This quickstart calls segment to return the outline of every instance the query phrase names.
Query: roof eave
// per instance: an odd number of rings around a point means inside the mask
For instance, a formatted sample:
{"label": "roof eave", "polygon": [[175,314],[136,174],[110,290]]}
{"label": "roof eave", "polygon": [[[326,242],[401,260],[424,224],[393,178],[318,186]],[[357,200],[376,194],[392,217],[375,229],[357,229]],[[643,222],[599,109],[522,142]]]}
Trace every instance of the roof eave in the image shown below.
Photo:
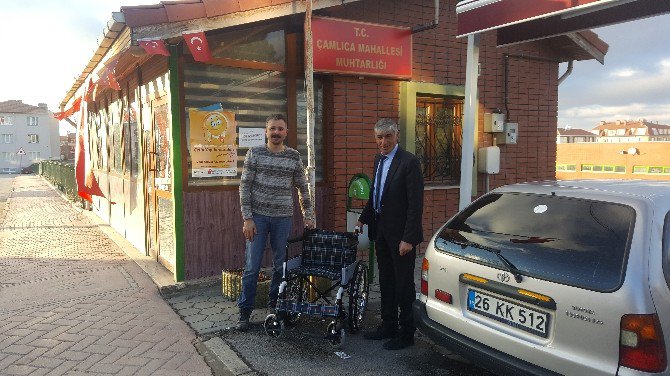
{"label": "roof eave", "polygon": [[65,107],[75,94],[77,90],[81,87],[87,78],[101,62],[117,38],[126,26],[123,13],[121,12],[113,12],[109,21],[108,21],[102,34],[97,40],[97,47],[86,66],[75,80],[71,87],[63,99],[60,104],[61,109]]}
{"label": "roof eave", "polygon": [[[183,32],[192,30],[205,31],[214,30],[261,21],[274,19],[291,15],[305,13],[305,3],[301,1],[295,1],[287,2],[281,1],[266,7],[240,11],[213,17],[207,17],[175,22],[168,22],[143,26],[132,27],[132,39],[134,44],[139,39],[168,39],[176,37],[181,37]],[[322,9],[362,1],[360,0],[321,0],[313,4],[313,10]]]}

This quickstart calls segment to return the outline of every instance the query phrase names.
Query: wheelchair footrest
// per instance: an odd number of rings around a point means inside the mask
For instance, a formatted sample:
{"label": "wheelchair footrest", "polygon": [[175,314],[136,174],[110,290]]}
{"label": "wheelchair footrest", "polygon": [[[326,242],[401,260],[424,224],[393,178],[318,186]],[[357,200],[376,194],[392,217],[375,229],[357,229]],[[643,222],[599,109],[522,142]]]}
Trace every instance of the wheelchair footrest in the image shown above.
{"label": "wheelchair footrest", "polygon": [[276,307],[277,311],[291,313],[297,313],[322,316],[330,316],[335,317],[339,315],[339,307],[336,305],[312,304],[304,302],[298,302],[294,300],[279,299]]}

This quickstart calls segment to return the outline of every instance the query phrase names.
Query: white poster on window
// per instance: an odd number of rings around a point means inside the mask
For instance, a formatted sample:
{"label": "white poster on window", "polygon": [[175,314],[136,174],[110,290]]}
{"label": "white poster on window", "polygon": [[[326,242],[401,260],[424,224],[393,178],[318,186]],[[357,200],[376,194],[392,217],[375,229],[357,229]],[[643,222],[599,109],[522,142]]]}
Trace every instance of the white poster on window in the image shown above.
{"label": "white poster on window", "polygon": [[248,148],[265,145],[265,128],[248,128],[240,127],[238,131],[239,139],[239,148]]}

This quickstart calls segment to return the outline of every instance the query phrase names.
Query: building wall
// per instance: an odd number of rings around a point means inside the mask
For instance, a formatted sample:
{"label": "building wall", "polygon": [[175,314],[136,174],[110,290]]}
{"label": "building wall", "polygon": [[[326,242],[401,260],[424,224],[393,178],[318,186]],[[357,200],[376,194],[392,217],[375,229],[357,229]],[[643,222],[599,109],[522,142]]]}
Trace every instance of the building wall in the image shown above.
{"label": "building wall", "polygon": [[[0,172],[5,171],[11,171],[18,172],[21,167],[25,167],[41,160],[60,159],[60,151],[58,127],[58,121],[48,109],[35,106],[34,109],[24,113],[0,113],[1,116],[11,116],[13,125],[0,125]],[[38,138],[37,143],[29,143],[28,135],[36,134]],[[37,117],[37,125],[28,125],[28,117]],[[4,135],[12,134],[12,141],[6,144]],[[26,154],[21,156],[16,154],[21,147]],[[4,153],[9,153],[13,155],[8,156]]]}
{"label": "building wall", "polygon": [[[670,180],[670,142],[636,142],[634,143],[593,143],[561,144],[557,145],[557,165],[574,165],[576,172],[556,171],[556,179],[637,179]],[[625,166],[625,173],[586,172],[582,171],[582,165],[615,166]],[[667,169],[668,173],[633,173],[633,169],[637,166],[655,167],[652,171],[656,171],[660,168]],[[635,148],[637,153],[628,154],[630,148]]]}
{"label": "building wall", "polygon": [[[490,177],[489,188],[522,181],[555,179],[557,108],[558,93],[557,89],[558,63],[526,58],[530,56],[550,57],[550,53],[534,43],[514,48],[496,48],[494,32],[483,35],[480,53],[481,73],[479,77],[479,104],[477,148],[493,145],[493,136],[483,132],[483,114],[498,109],[508,113],[508,121],[519,122],[518,145],[501,145],[501,172]],[[374,158],[377,151],[372,129],[378,119],[384,117],[398,119],[400,81],[367,77],[333,76],[333,111],[329,123],[332,147],[329,151],[327,171],[334,171],[329,181],[333,190],[333,198],[330,203],[335,230],[344,230],[346,225],[346,190],[350,177],[359,172],[372,176]],[[441,1],[439,26],[413,35],[413,81],[450,85],[464,85],[467,38],[456,39],[456,1]],[[433,2],[417,0],[399,1],[368,1],[350,4],[340,11],[332,12],[331,16],[355,20],[410,27],[431,22],[434,16]],[[459,185],[447,186],[426,186],[424,197],[424,231],[426,240],[458,209]],[[504,53],[527,56],[508,58],[508,101],[506,109],[503,96],[505,61]],[[485,176],[479,173],[475,187],[479,196],[486,191]]]}

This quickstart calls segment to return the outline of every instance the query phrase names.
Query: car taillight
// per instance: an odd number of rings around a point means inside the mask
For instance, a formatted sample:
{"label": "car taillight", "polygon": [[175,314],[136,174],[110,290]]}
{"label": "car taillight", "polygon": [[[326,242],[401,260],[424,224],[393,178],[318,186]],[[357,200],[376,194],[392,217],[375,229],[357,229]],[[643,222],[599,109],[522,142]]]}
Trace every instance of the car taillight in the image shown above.
{"label": "car taillight", "polygon": [[423,258],[421,273],[421,294],[428,296],[428,277],[429,263],[427,259]]}
{"label": "car taillight", "polygon": [[666,353],[663,335],[659,320],[657,314],[637,315],[622,315],[621,324],[619,365],[629,368],[649,372],[660,372],[666,369]]}

